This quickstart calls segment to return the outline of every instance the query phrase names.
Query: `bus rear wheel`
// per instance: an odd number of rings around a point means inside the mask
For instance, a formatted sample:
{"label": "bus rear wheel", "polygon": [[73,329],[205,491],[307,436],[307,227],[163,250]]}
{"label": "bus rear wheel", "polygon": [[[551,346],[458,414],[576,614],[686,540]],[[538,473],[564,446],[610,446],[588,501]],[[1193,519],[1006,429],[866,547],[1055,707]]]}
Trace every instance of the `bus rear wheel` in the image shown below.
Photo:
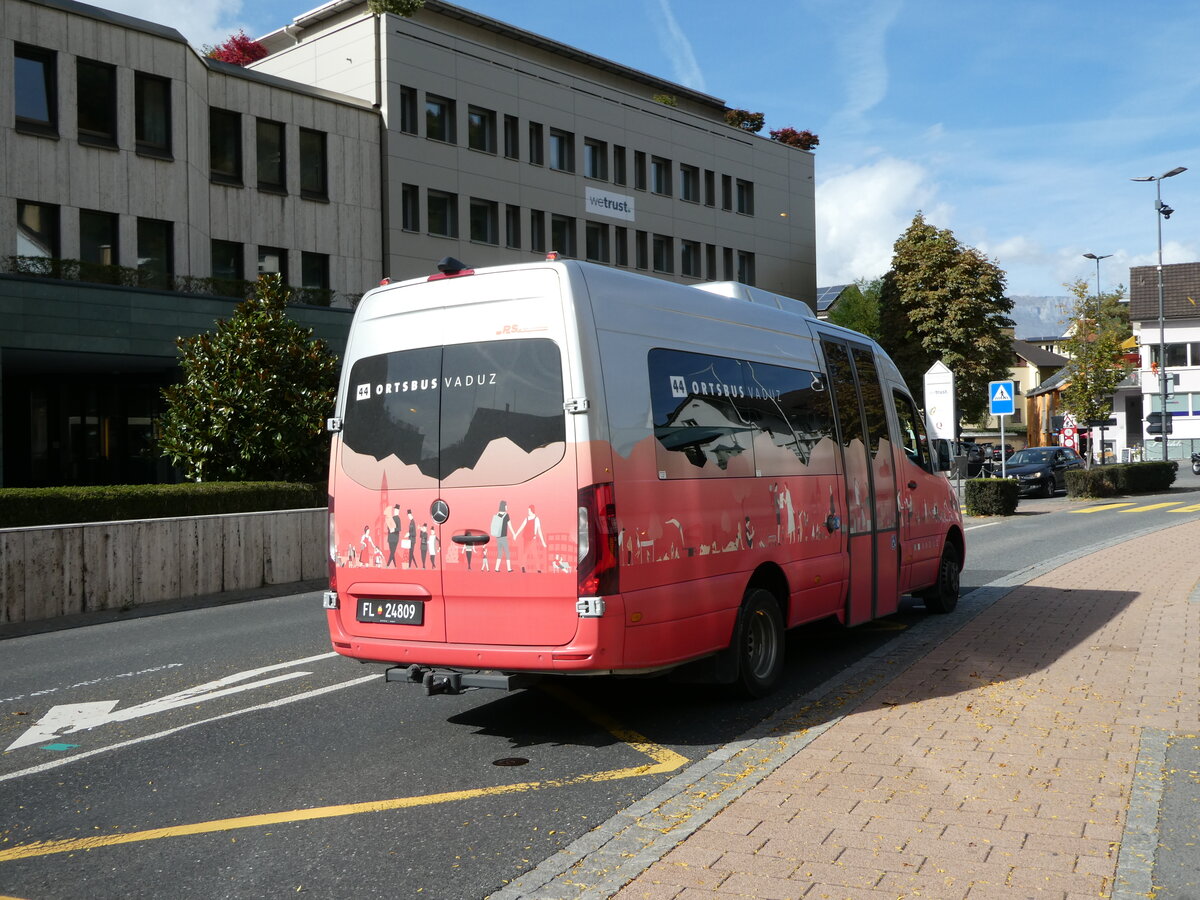
{"label": "bus rear wheel", "polygon": [[929,612],[939,614],[951,613],[957,606],[960,590],[960,569],[958,553],[952,544],[947,542],[944,546],[938,568],[937,581],[932,587],[919,594]]}
{"label": "bus rear wheel", "polygon": [[753,698],[763,697],[771,691],[781,676],[784,656],[784,627],[779,605],[771,593],[762,589],[752,589],[745,596],[738,617],[734,648],[738,662],[737,684],[741,692]]}

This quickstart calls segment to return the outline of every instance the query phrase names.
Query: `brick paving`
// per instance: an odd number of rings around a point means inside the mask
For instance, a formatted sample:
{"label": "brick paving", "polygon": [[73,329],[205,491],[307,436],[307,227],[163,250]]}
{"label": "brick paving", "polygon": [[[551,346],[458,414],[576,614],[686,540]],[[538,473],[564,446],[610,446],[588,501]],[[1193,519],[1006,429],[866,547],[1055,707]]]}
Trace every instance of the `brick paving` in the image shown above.
{"label": "brick paving", "polygon": [[965,898],[969,900],[1151,896],[1131,881],[1126,818],[1139,789],[1138,779],[1156,778],[1155,770],[1137,770],[1143,734],[1184,734],[1200,730],[1200,603],[1191,595],[1200,577],[1199,519],[1077,559],[1009,592],[873,693],[615,894],[616,900],[702,900],[706,898],[873,898]]}

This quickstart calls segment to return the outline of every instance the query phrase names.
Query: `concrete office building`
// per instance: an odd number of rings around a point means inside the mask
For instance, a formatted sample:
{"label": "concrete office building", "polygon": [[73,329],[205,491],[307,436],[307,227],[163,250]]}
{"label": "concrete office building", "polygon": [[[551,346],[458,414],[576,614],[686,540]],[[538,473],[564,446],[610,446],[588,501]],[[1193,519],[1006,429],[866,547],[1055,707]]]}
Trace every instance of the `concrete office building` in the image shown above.
{"label": "concrete office building", "polygon": [[393,279],[430,272],[435,261],[448,254],[474,266],[519,262],[553,249],[564,255],[642,271],[681,282],[736,279],[816,304],[813,155],[727,125],[724,101],[437,0],[430,0],[410,18],[370,15],[363,0],[333,0],[260,39],[272,53],[252,68],[338,91],[377,105],[386,123],[384,259]]}
{"label": "concrete office building", "polygon": [[204,59],[173,29],[66,0],[0,0],[0,200],[0,426],[0,486],[154,481],[171,475],[153,449],[154,418],[161,413],[160,389],[177,373],[175,337],[206,331],[232,312],[236,301],[215,294],[237,295],[259,272],[277,272],[315,303],[294,307],[294,317],[336,343],[344,343],[350,299],[378,281],[382,269],[379,163],[380,119],[369,102]]}

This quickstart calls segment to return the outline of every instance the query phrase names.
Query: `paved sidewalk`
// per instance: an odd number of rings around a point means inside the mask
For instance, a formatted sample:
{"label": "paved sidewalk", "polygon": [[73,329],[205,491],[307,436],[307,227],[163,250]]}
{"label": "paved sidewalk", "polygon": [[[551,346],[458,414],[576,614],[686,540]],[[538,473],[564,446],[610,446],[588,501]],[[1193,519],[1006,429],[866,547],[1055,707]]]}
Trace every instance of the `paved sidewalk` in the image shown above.
{"label": "paved sidewalk", "polygon": [[[1150,897],[1159,826],[1164,749],[1173,736],[1194,737],[1200,729],[1200,595],[1192,596],[1200,574],[1200,521],[1192,521],[1072,561],[1004,595],[865,698],[852,710],[812,709],[805,722],[817,736],[615,894],[616,900],[701,900],[705,898],[1080,898]],[[1196,835],[1193,822],[1181,832]]]}

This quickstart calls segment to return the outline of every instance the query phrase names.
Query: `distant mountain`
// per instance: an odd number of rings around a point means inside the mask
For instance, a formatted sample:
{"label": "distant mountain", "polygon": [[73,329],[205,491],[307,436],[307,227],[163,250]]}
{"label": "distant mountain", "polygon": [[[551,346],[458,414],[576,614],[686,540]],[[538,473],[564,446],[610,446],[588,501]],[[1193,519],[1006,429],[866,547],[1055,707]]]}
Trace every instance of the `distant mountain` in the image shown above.
{"label": "distant mountain", "polygon": [[1066,296],[1045,296],[1011,295],[1014,307],[1009,316],[1015,323],[1015,336],[1019,339],[1056,336],[1061,335],[1065,329],[1066,310],[1072,300]]}

